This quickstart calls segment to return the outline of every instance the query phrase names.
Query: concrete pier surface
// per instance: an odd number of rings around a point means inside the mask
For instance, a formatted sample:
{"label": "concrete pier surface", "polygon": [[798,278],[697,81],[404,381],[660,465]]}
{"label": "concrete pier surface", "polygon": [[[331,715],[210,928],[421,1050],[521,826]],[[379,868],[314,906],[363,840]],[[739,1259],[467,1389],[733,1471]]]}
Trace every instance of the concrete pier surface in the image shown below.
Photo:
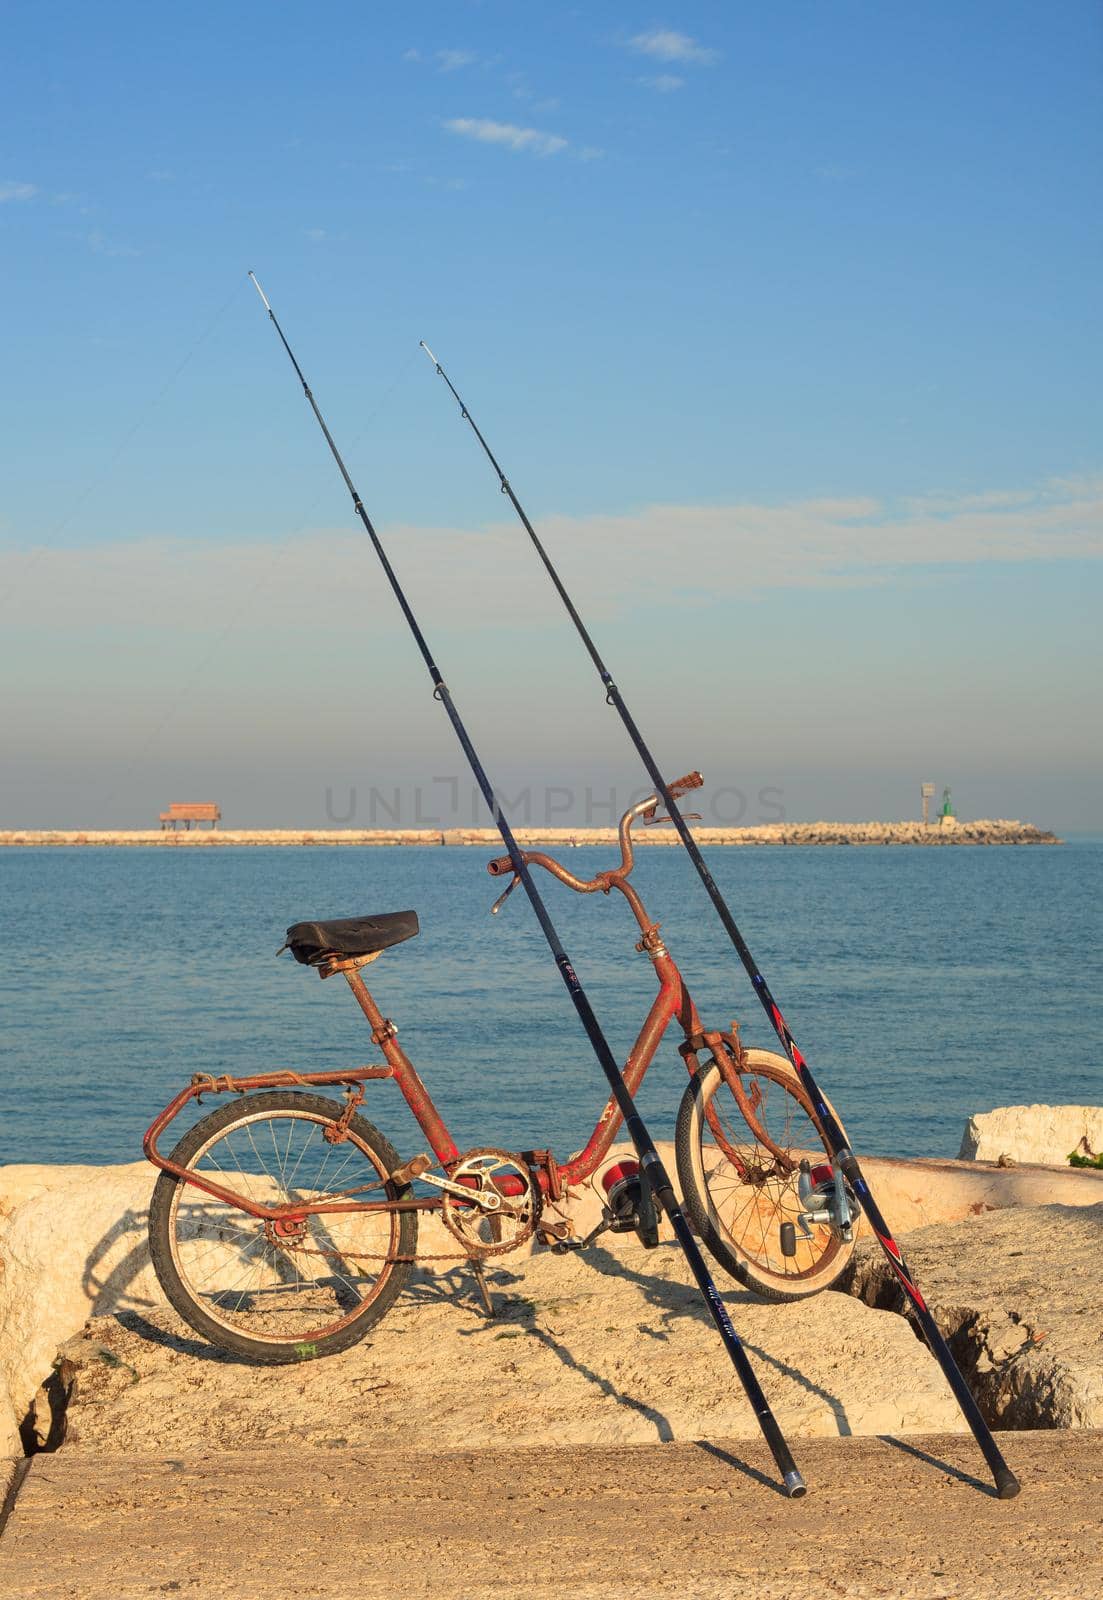
{"label": "concrete pier surface", "polygon": [[[95,846],[188,848],[310,846],[411,847],[474,846],[499,855],[504,847],[497,829],[481,828],[367,830],[348,828],[237,829],[197,827],[187,830],[8,829],[0,832],[0,847]],[[956,822],[950,827],[914,822],[846,822],[776,823],[747,827],[699,827],[691,830],[700,846],[908,845],[930,847],[953,845],[1029,845],[1062,843],[1056,836],[1029,823],[1004,819]],[[537,828],[515,827],[515,837],[523,848],[544,845],[554,848],[616,844],[616,828]],[[633,843],[637,846],[677,846],[680,842],[672,827],[634,830]]]}
{"label": "concrete pier surface", "polygon": [[18,1488],[0,1544],[0,1592],[9,1600],[111,1600],[172,1593],[214,1600],[408,1600],[443,1596],[469,1600],[551,1590],[563,1600],[726,1600],[809,1600],[809,1596],[902,1597],[914,1600],[1072,1600],[1103,1593],[1103,1546],[1097,1538],[1103,1491],[1103,1440],[1098,1432],[1001,1433],[1000,1444],[1024,1487],[1017,1500],[997,1501],[971,1435],[805,1439],[796,1454],[811,1492],[799,1501],[782,1498],[773,1461],[760,1440],[574,1447],[556,1445],[419,1452],[396,1449],[179,1454],[167,1437],[158,1456],[38,1455]]}

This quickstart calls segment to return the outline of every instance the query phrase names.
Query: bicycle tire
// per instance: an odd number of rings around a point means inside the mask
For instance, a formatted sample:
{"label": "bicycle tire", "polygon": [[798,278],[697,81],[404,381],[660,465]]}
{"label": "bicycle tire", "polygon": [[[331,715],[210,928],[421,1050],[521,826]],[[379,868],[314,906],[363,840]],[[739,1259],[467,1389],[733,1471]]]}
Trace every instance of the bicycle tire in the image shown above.
{"label": "bicycle tire", "polygon": [[[778,1173],[776,1159],[765,1150],[743,1118],[716,1062],[711,1062],[693,1077],[682,1098],[676,1129],[676,1161],[688,1216],[713,1257],[739,1282],[767,1301],[786,1302],[806,1298],[831,1286],[846,1267],[855,1246],[835,1229],[812,1223],[810,1241],[798,1236],[795,1256],[786,1257],[781,1249],[780,1223],[795,1220],[801,1208],[796,1189],[797,1171]],[[756,1117],[770,1129],[771,1143],[797,1156],[807,1154],[813,1162],[830,1162],[830,1152],[794,1069],[784,1057],[765,1050],[747,1049],[740,1079],[756,1101]],[[709,1111],[722,1121],[724,1152],[709,1125]]]}
{"label": "bicycle tire", "polygon": [[[409,1277],[413,1257],[417,1244],[416,1212],[314,1214],[306,1218],[298,1243],[273,1244],[262,1221],[209,1195],[192,1184],[162,1170],[154,1189],[149,1216],[150,1257],[170,1304],[193,1330],[229,1353],[266,1365],[297,1362],[338,1353],[359,1341],[389,1310]],[[357,1113],[349,1119],[346,1139],[332,1144],[323,1136],[341,1117],[345,1107],[320,1095],[276,1089],[236,1099],[211,1112],[183,1136],[169,1157],[176,1165],[205,1174],[259,1203],[315,1198],[385,1179],[366,1199],[405,1199],[411,1186],[390,1183],[389,1175],[400,1163],[399,1155],[377,1128]],[[272,1144],[274,1173],[260,1170],[268,1160],[266,1139]],[[385,1260],[356,1252],[379,1245]],[[316,1151],[303,1171],[306,1155],[319,1133]],[[333,1184],[346,1173],[349,1180],[338,1190]],[[335,1171],[323,1182],[337,1152]],[[237,1269],[246,1261],[244,1285]]]}

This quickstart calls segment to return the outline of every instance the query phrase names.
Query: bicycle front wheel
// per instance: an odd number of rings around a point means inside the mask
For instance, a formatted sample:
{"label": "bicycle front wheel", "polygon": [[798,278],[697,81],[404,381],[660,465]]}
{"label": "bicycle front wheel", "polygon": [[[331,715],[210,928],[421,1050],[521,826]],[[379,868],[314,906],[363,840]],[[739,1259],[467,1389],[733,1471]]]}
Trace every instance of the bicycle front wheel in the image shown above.
{"label": "bicycle front wheel", "polygon": [[[830,1226],[812,1223],[806,1236],[797,1221],[802,1209],[797,1190],[798,1162],[806,1156],[813,1165],[830,1162],[830,1152],[794,1069],[783,1056],[750,1048],[739,1080],[758,1127],[749,1126],[715,1061],[693,1078],[682,1100],[676,1131],[676,1161],[689,1216],[712,1255],[742,1284],[768,1300],[787,1301],[805,1298],[833,1284],[849,1262],[855,1244]],[[794,1224],[795,1255],[784,1254],[782,1224]]]}
{"label": "bicycle front wheel", "polygon": [[[266,1364],[287,1363],[335,1353],[357,1342],[389,1310],[409,1274],[417,1236],[417,1213],[386,1211],[309,1213],[275,1222],[262,1220],[164,1171],[156,1182],[149,1218],[150,1253],[156,1273],[170,1303],[194,1330],[228,1351]],[[405,1199],[411,1190],[389,1180],[401,1160],[392,1146],[368,1120],[353,1114],[344,1139],[333,1139],[344,1107],[321,1096],[293,1091],[267,1091],[225,1104],[190,1129],[171,1154],[173,1162],[263,1207],[329,1201],[356,1203]]]}

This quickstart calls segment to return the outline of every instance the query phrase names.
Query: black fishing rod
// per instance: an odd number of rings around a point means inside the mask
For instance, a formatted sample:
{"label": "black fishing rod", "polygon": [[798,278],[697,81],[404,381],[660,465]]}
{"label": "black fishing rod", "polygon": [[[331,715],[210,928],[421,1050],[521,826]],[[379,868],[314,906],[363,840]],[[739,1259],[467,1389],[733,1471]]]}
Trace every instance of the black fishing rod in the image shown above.
{"label": "black fishing rod", "polygon": [[249,273],[295,371],[353,501],[354,509],[366,530],[433,682],[433,697],[442,703],[505,845],[514,871],[522,882],[562,978],[611,1089],[640,1160],[644,1180],[667,1215],[750,1402],[782,1477],[784,1492],[790,1499],[805,1495],[806,1486],[713,1281],[699,1247],[679,1205],[665,1167],[621,1075],[619,1067],[554,926],[441,673],[290,346],[275,315],[253,272]]}
{"label": "black fishing rod", "polygon": [[946,1342],[933,1317],[868,1186],[842,1128],[816,1082],[778,1006],[655,761],[620,692],[507,477],[444,368],[423,340],[419,343],[449,389],[487,457],[569,615],[602,681],[607,703],[617,710],[631,741],[659,793],[780,1042],[811,1101],[835,1161],[856,1196],[905,1293],[928,1345],[939,1363],[993,1475],[999,1498],[1011,1499],[1019,1492],[1020,1483],[1007,1465]]}

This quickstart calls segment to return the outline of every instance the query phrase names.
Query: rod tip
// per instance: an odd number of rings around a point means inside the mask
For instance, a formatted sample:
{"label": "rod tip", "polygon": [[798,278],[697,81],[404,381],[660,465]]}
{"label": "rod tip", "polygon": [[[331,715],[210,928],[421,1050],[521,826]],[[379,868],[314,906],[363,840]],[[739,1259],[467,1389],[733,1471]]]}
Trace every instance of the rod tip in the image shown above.
{"label": "rod tip", "polygon": [[248,269],[248,276],[253,283],[266,309],[271,313],[271,307],[264,292],[261,287],[253,269]]}

